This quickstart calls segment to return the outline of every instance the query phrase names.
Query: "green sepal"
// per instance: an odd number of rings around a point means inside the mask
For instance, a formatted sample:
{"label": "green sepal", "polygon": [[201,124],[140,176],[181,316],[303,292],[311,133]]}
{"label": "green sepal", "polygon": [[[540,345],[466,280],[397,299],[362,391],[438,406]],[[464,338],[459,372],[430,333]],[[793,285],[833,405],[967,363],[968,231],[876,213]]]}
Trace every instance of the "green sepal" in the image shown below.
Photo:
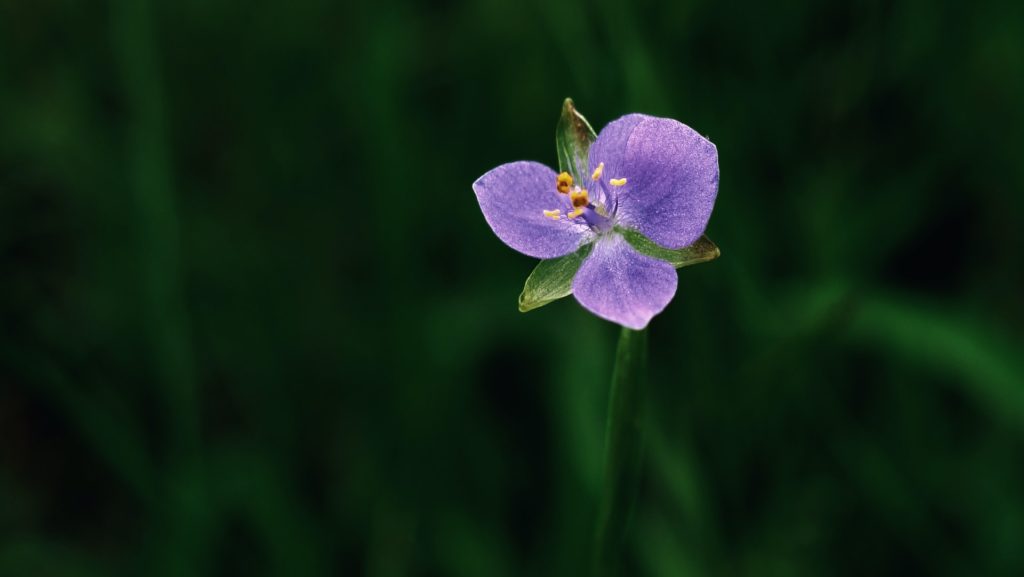
{"label": "green sepal", "polygon": [[590,145],[596,140],[597,136],[590,124],[575,108],[571,98],[566,98],[563,104],[561,115],[556,128],[556,144],[559,168],[563,172],[568,172],[576,182],[583,183],[588,169],[588,153]]}
{"label": "green sepal", "polygon": [[678,249],[668,249],[660,246],[638,231],[622,228],[615,229],[640,253],[668,262],[678,269],[687,266],[713,260],[719,257],[721,253],[717,245],[704,234],[689,246]]}
{"label": "green sepal", "polygon": [[519,312],[527,312],[572,294],[572,281],[583,261],[592,250],[592,243],[580,247],[577,251],[558,258],[542,260],[535,268],[526,281],[524,288],[519,298]]}

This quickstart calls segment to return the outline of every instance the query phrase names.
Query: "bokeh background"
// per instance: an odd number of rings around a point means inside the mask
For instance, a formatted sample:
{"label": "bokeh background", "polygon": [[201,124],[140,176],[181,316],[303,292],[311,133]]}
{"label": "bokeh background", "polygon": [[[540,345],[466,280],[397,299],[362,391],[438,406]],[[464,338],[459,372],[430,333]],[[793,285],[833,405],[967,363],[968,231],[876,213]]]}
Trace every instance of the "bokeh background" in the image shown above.
{"label": "bokeh background", "polygon": [[584,312],[570,298],[523,316],[515,300],[534,262],[499,243],[485,224],[469,185],[488,168],[520,158],[555,164],[553,132],[563,98],[570,95],[596,128],[629,111],[674,117],[709,136],[719,149],[722,188],[707,234],[723,249],[720,260],[681,270],[677,299],[651,324],[650,441],[624,572],[641,576],[1022,575],[1024,565],[1024,3],[865,0],[856,2],[434,0],[273,2],[1,0],[0,22],[0,576],[188,575],[559,576],[587,574],[601,481],[604,413],[617,328]]}

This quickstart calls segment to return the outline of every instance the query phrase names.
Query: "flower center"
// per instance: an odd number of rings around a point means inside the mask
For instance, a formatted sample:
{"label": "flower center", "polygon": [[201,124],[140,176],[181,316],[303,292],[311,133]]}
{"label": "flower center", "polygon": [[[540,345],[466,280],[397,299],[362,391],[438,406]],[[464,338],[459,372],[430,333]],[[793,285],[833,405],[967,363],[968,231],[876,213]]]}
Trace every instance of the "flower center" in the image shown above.
{"label": "flower center", "polygon": [[[592,188],[598,192],[596,200],[592,200],[588,189],[575,185],[571,175],[566,172],[559,174],[556,179],[556,191],[565,197],[564,215],[562,209],[544,210],[543,215],[554,220],[580,224],[585,223],[594,230],[600,232],[605,232],[614,228],[614,220],[615,206],[610,202],[612,198],[601,179],[605,166],[602,161],[591,174]],[[625,178],[608,180],[609,184],[615,187],[623,186],[626,182]]]}

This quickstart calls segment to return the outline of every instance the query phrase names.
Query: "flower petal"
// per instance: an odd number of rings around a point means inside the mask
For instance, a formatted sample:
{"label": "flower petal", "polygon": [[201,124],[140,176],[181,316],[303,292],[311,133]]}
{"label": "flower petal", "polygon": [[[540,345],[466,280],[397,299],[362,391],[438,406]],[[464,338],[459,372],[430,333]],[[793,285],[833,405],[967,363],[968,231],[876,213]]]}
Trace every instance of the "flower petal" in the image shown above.
{"label": "flower petal", "polygon": [[[717,150],[715,145],[684,124],[671,119],[643,116],[637,121],[632,115],[619,120],[624,124],[609,134],[610,138],[606,145],[601,142],[611,125],[602,131],[591,150],[593,156],[596,148],[609,159],[592,156],[590,162],[606,162],[606,174],[611,178],[627,178],[626,184],[617,191],[617,219],[620,224],[638,230],[660,245],[673,249],[685,247],[696,241],[705,230],[717,196],[719,177]],[[632,127],[624,140],[623,133],[628,126]],[[615,166],[614,172],[607,169],[613,162]]]}
{"label": "flower petal", "polygon": [[573,252],[582,244],[594,235],[586,225],[573,223],[562,220],[557,221],[544,216],[544,210],[563,209],[567,202],[560,196],[555,187],[557,173],[548,167],[537,162],[521,161],[501,165],[480,177],[472,184],[485,219],[497,236],[510,247],[526,255],[542,259],[558,257]]}
{"label": "flower petal", "polygon": [[635,128],[642,122],[653,117],[641,114],[629,114],[609,123],[602,129],[595,142],[590,146],[588,158],[590,171],[595,170],[602,161],[605,165],[602,176],[602,189],[611,196],[610,203],[613,207],[616,202],[615,198],[623,189],[619,187],[609,186],[608,179],[622,178],[628,140]]}
{"label": "flower petal", "polygon": [[576,299],[586,309],[600,317],[636,330],[645,328],[653,316],[661,312],[673,298],[677,287],[677,273],[671,264],[639,253],[619,234],[603,236],[596,242],[592,254],[584,261],[573,282],[573,291]]}

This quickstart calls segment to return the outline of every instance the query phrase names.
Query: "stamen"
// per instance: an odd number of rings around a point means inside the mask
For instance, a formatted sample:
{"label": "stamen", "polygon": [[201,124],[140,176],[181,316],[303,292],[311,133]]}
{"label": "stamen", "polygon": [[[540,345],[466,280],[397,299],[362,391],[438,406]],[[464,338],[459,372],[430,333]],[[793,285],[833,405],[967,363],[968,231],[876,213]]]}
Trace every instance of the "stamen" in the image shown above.
{"label": "stamen", "polygon": [[561,214],[561,210],[556,209],[554,210],[544,210],[543,212],[544,216],[552,219],[556,221],[560,219]]}
{"label": "stamen", "polygon": [[573,208],[580,209],[578,208],[586,207],[589,203],[588,191],[584,188],[579,190],[575,190],[570,193],[570,198]]}
{"label": "stamen", "polygon": [[568,219],[573,219],[579,216],[584,212],[584,208],[583,207],[579,207],[567,214]]}
{"label": "stamen", "polygon": [[567,172],[563,172],[557,176],[556,183],[556,187],[559,193],[568,194],[573,184],[573,180],[571,176]]}
{"label": "stamen", "polygon": [[627,183],[627,179],[625,178],[621,178],[619,179],[610,179],[609,182],[612,185],[618,187],[625,185]]}
{"label": "stamen", "polygon": [[599,180],[603,171],[604,165],[602,161],[592,173],[592,180]]}

